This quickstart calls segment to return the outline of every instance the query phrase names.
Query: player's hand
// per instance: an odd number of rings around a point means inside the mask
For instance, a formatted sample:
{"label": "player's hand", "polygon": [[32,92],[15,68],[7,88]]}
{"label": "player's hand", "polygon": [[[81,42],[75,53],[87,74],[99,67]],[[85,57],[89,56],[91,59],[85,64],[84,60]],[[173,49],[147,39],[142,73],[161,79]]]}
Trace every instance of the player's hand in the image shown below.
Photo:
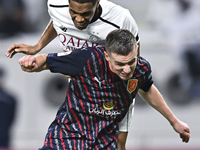
{"label": "player's hand", "polygon": [[26,56],[25,56],[20,59],[19,62],[20,65],[22,70],[28,72],[32,72],[37,69],[38,69],[38,66],[36,62],[36,58],[30,55]]}
{"label": "player's hand", "polygon": [[179,133],[180,137],[181,138],[183,142],[188,143],[190,138],[191,137],[190,132],[189,126],[185,123],[179,120],[175,123],[173,124],[175,125],[172,125],[175,131]]}
{"label": "player's hand", "polygon": [[5,53],[6,56],[11,58],[17,53],[22,53],[30,55],[36,54],[38,52],[36,48],[36,46],[33,46],[25,44],[13,44],[7,51],[6,55]]}

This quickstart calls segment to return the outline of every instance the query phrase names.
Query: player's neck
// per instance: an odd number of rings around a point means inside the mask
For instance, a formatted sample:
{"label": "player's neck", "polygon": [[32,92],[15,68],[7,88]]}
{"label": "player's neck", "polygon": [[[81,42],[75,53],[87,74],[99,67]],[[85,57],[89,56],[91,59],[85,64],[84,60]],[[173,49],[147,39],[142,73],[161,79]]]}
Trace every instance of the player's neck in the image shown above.
{"label": "player's neck", "polygon": [[102,8],[100,4],[98,8],[97,8],[93,18],[92,19],[90,23],[92,23],[96,21],[101,15],[102,13]]}

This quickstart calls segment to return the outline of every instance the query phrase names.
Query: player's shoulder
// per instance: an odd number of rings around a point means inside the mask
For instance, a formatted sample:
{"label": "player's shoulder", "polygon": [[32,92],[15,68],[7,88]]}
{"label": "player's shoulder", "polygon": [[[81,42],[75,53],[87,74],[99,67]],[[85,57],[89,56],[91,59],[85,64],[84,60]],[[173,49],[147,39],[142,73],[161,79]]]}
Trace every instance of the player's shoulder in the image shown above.
{"label": "player's shoulder", "polygon": [[148,60],[140,56],[140,57],[137,58],[137,63],[139,68],[142,68],[140,67],[145,68],[151,69],[151,68],[150,64]]}
{"label": "player's shoulder", "polygon": [[138,62],[142,64],[149,64],[149,61],[145,58],[141,56],[137,57]]}
{"label": "player's shoulder", "polygon": [[82,48],[71,51],[74,53],[75,56],[77,53],[77,57],[79,54],[79,56],[81,55],[82,57],[94,59],[95,58],[96,60],[96,58],[98,59],[104,57],[105,47],[82,47]]}
{"label": "player's shoulder", "polygon": [[48,0],[48,3],[47,1],[48,6],[51,5],[56,5],[54,6],[59,5],[69,5],[68,0]]}
{"label": "player's shoulder", "polygon": [[78,61],[80,66],[85,66],[87,67],[88,65],[93,66],[95,65],[95,62],[98,62],[98,64],[104,60],[104,53],[105,49],[101,47],[81,47],[83,48],[73,50],[71,54],[72,54],[71,58],[74,58],[71,60]]}
{"label": "player's shoulder", "polygon": [[130,11],[127,9],[119,5],[114,3],[107,0],[100,0],[100,4],[102,8],[103,12],[102,12],[104,16],[110,14],[108,15],[116,16],[121,15],[119,16],[124,15],[126,15],[124,16],[130,15]]}
{"label": "player's shoulder", "polygon": [[[92,53],[96,53],[97,55],[102,54],[104,53],[105,49],[105,47],[83,47],[81,48],[75,49],[72,51],[71,52],[70,50],[70,54],[82,56],[85,54],[87,54],[87,55]],[[68,53],[69,53],[69,52],[65,52]]]}

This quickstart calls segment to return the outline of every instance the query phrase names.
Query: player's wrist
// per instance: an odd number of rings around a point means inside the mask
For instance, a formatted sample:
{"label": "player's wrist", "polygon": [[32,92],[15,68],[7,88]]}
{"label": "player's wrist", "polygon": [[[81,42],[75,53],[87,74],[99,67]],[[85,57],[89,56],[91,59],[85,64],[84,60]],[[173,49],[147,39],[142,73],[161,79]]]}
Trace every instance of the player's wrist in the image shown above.
{"label": "player's wrist", "polygon": [[174,127],[179,121],[175,116],[173,118],[169,120],[169,121],[172,127],[173,126]]}
{"label": "player's wrist", "polygon": [[35,54],[39,52],[40,50],[41,52],[42,47],[43,49],[42,44],[37,43],[37,44],[33,46],[33,51]]}

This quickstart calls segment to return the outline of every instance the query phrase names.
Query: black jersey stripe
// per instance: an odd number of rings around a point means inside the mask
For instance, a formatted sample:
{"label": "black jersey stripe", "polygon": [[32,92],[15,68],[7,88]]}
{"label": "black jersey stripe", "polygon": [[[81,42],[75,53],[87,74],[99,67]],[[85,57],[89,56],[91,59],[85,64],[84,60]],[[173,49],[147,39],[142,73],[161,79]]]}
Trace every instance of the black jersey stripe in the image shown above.
{"label": "black jersey stripe", "polygon": [[54,7],[58,8],[65,7],[69,7],[69,5],[57,5],[49,4],[50,7]]}
{"label": "black jersey stripe", "polygon": [[119,29],[121,28],[117,25],[104,19],[100,17],[99,18],[100,20],[109,24]]}
{"label": "black jersey stripe", "polygon": [[139,35],[137,33],[136,38],[135,36],[137,43],[139,39]]}

